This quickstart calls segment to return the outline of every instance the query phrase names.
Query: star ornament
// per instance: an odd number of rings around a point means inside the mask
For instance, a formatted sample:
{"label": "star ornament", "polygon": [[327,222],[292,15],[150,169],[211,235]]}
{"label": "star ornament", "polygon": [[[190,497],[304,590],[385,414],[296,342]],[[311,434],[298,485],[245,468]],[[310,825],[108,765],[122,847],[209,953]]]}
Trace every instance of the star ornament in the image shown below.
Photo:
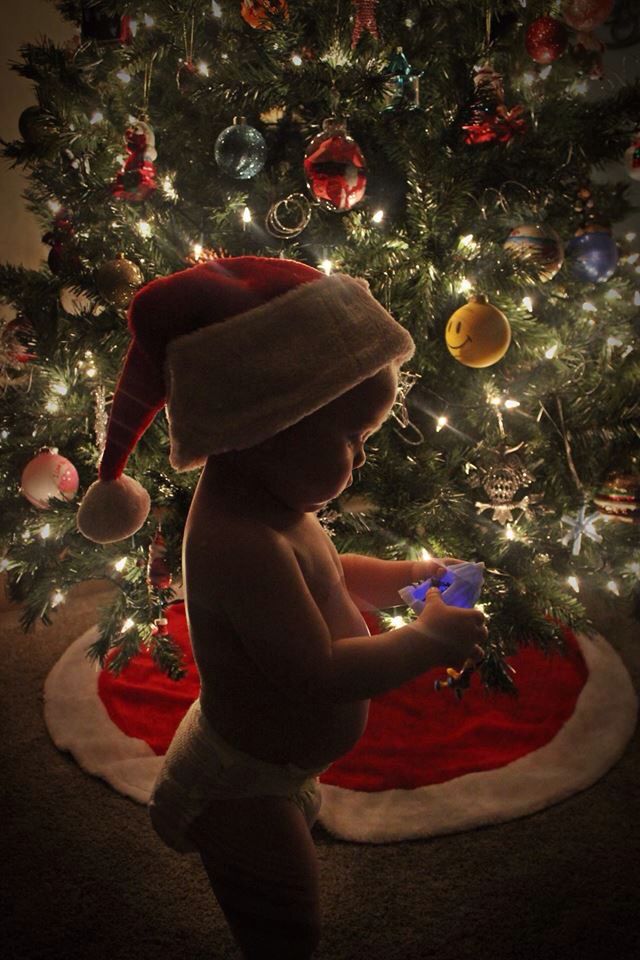
{"label": "star ornament", "polygon": [[566,546],[572,543],[572,554],[577,557],[580,553],[583,536],[587,536],[596,543],[601,543],[603,538],[595,529],[595,524],[606,519],[599,511],[588,515],[586,504],[582,504],[576,516],[566,514],[561,517],[561,522],[567,525],[569,529],[561,539],[561,543]]}

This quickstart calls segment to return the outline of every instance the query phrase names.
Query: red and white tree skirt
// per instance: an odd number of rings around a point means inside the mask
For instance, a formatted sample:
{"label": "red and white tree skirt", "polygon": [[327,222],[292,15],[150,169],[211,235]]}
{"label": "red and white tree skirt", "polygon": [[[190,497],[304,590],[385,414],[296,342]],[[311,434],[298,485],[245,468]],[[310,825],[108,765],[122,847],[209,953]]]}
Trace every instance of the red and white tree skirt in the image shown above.
{"label": "red and white tree skirt", "polygon": [[[548,656],[528,647],[511,659],[519,690],[518,698],[484,692],[476,675],[460,702],[448,691],[434,692],[433,682],[443,671],[433,671],[372,701],[368,728],[354,750],[336,762],[321,778],[323,803],[319,821],[334,835],[354,841],[385,842],[457,832],[530,814],[588,787],[609,770],[623,752],[636,727],[638,702],[629,674],[615,650],[600,636],[576,636],[566,631],[567,655]],[[82,768],[138,802],[146,803],[174,730],[200,689],[191,652],[182,601],[167,608],[171,635],[184,651],[187,676],[177,683],[160,674],[147,653],[142,651],[118,678],[106,670],[97,671],[85,654],[98,630],[93,627],[70,645],[45,681],[45,723],[57,748],[69,751]]]}

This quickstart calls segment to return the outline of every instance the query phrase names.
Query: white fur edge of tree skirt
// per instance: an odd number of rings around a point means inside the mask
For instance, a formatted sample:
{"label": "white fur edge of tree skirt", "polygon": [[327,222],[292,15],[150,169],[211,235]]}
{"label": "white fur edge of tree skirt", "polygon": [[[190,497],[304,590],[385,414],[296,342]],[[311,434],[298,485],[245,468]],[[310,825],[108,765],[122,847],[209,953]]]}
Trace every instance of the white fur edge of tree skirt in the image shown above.
{"label": "white fur edge of tree skirt", "polygon": [[[461,776],[443,783],[408,790],[394,789],[370,794],[322,784],[322,807],[319,819],[325,829],[339,838],[360,842],[381,843],[453,833],[514,819],[536,812],[592,785],[621,757],[637,725],[638,700],[626,667],[614,649],[600,635],[576,636],[589,673],[572,715],[548,744],[498,769]],[[98,694],[98,670],[86,657],[87,648],[98,636],[94,626],[71,644],[47,676],[44,687],[44,718],[50,736],[58,749],[69,751],[82,769],[105,780],[117,791],[145,805],[163,761],[143,740],[129,737],[112,722]]]}

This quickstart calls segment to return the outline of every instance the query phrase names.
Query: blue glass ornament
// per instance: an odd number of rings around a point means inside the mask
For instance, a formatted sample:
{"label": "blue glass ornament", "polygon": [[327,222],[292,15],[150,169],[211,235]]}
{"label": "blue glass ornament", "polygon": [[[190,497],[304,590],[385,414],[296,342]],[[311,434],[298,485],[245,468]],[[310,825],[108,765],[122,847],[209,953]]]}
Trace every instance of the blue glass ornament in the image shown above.
{"label": "blue glass ornament", "polygon": [[215,159],[222,171],[233,178],[242,180],[254,177],[263,167],[266,161],[267,149],[265,140],[259,131],[247,124],[244,117],[235,117],[232,125],[226,128],[220,133],[215,143],[214,152]]}
{"label": "blue glass ornament", "polygon": [[571,270],[579,280],[595,282],[603,282],[609,279],[615,271],[618,260],[618,251],[617,246],[610,232],[606,227],[593,224],[576,234],[567,244],[566,253]]}
{"label": "blue glass ornament", "polygon": [[391,56],[384,75],[386,79],[384,90],[384,111],[395,110],[402,106],[412,110],[419,108],[419,82],[423,71],[414,71],[403,52],[401,47],[397,47],[395,53]]}

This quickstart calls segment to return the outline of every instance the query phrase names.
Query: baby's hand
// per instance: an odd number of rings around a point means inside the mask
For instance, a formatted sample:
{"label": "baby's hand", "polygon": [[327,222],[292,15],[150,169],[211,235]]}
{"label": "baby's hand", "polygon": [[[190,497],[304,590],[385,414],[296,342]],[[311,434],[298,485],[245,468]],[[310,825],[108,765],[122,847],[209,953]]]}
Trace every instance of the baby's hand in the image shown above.
{"label": "baby's hand", "polygon": [[480,610],[459,608],[447,605],[443,600],[437,587],[431,587],[426,595],[424,608],[418,617],[418,621],[423,627],[428,636],[442,647],[444,664],[462,664],[469,658],[480,660],[484,654],[482,646],[488,636],[484,615]]}

